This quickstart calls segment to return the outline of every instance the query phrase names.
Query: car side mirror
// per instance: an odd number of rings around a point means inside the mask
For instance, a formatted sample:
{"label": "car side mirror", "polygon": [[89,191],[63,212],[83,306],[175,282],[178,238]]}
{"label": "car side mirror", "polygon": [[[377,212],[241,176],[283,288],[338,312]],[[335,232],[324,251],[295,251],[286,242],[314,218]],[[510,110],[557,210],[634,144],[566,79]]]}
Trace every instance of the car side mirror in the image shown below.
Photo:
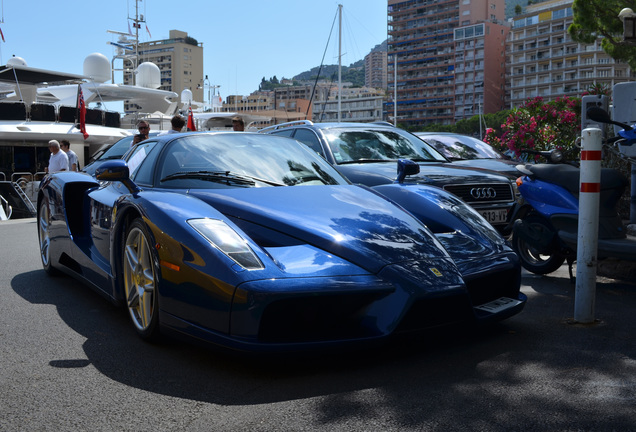
{"label": "car side mirror", "polygon": [[418,164],[411,160],[407,159],[400,159],[397,163],[397,177],[396,182],[402,184],[406,176],[412,175],[419,174],[420,168]]}
{"label": "car side mirror", "polygon": [[107,181],[109,182],[118,181],[122,182],[131,193],[135,193],[140,191],[139,187],[130,179],[129,169],[126,162],[123,160],[114,160],[103,163],[100,167],[96,169],[95,174],[96,179],[102,181]]}

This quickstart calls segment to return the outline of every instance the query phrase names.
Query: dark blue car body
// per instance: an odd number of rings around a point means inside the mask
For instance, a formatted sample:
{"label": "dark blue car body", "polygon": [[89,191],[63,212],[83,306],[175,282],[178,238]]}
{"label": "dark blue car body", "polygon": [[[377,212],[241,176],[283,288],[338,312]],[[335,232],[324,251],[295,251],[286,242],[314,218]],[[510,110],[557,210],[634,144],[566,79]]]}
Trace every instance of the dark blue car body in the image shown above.
{"label": "dark blue car body", "polygon": [[408,176],[402,181],[406,185],[429,185],[438,187],[457,196],[474,208],[502,233],[507,235],[511,228],[511,218],[516,201],[515,185],[511,178],[492,171],[481,169],[474,169],[451,162],[430,145],[411,133],[383,122],[377,123],[358,123],[352,122],[330,123],[315,123],[305,120],[279,124],[262,129],[258,132],[290,137],[302,142],[319,154],[349,180],[354,183],[372,187],[394,183],[396,179],[396,162],[401,159],[408,159],[418,164],[420,168],[418,172]]}
{"label": "dark blue car body", "polygon": [[425,329],[448,324],[493,322],[521,312],[527,298],[520,292],[520,268],[517,256],[495,230],[476,212],[453,195],[429,186],[382,185],[380,191],[351,184],[316,154],[296,141],[269,135],[225,132],[176,134],[148,139],[127,156],[127,161],[106,161],[96,172],[97,179],[81,173],[58,173],[44,179],[38,199],[39,240],[43,266],[50,273],[64,272],[78,278],[113,301],[127,305],[135,328],[143,338],[156,338],[165,331],[240,350],[254,351],[317,348],[385,339],[395,333]]}

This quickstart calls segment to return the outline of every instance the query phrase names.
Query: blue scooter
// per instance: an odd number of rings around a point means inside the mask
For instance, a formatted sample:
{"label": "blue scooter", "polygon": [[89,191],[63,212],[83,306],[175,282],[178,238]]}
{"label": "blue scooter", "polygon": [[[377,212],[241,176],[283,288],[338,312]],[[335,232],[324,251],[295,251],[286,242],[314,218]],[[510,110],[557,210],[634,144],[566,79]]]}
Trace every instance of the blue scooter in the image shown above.
{"label": "blue scooter", "polygon": [[[517,167],[524,175],[517,180],[518,188],[524,202],[516,208],[511,242],[519,257],[524,268],[533,273],[543,275],[556,271],[567,259],[571,279],[573,279],[572,265],[576,258],[576,249],[578,233],[579,196],[580,168],[565,162],[561,151],[553,150],[544,152],[533,152],[547,159],[549,163],[518,165]],[[615,207],[629,182],[618,170],[602,167],[599,212],[599,234],[597,254],[598,259],[610,257],[636,261],[636,237],[627,235],[625,227]],[[587,117],[598,123],[615,124],[623,128],[617,137],[607,139],[607,143],[619,142],[623,145],[636,143],[636,130],[626,124],[613,121],[602,108],[593,107],[587,110]]]}

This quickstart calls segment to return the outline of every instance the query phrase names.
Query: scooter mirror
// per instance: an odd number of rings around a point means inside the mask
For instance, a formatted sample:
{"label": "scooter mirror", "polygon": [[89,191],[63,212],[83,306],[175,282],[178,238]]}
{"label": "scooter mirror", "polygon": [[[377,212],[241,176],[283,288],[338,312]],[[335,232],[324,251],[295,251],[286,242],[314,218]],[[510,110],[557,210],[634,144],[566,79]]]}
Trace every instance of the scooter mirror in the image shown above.
{"label": "scooter mirror", "polygon": [[609,115],[606,111],[599,107],[591,106],[593,107],[588,108],[586,112],[587,117],[592,120],[597,122],[604,123],[611,123],[612,121]]}
{"label": "scooter mirror", "polygon": [[562,151],[558,150],[553,150],[550,154],[550,162],[553,163],[558,163],[562,162],[563,158],[563,154]]}
{"label": "scooter mirror", "polygon": [[621,127],[625,130],[631,130],[632,128],[630,125],[612,120],[608,113],[600,107],[593,106],[588,108],[586,112],[587,118],[588,118],[596,122],[604,123],[609,124],[613,124]]}

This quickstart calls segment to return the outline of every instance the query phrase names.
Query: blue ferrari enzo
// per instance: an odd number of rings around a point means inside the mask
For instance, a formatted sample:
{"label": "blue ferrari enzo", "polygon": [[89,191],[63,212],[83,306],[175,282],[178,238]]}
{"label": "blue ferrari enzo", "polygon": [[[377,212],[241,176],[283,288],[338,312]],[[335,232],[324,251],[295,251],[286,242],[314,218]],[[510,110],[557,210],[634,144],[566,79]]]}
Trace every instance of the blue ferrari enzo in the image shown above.
{"label": "blue ferrari enzo", "polygon": [[[127,309],[134,328],[142,338],[154,339],[171,332],[235,349],[253,351],[316,348],[385,339],[393,334],[450,324],[494,322],[521,312],[527,298],[520,291],[520,265],[517,257],[502,238],[476,211],[448,192],[428,185],[404,187],[399,183],[370,187],[353,185],[311,149],[291,139],[263,134],[221,132],[174,134],[150,138],[129,151],[124,160],[107,161],[96,170],[96,178],[80,173],[67,172],[50,175],[42,183],[37,202],[40,256],[46,272],[70,274]],[[401,165],[402,179],[414,168]]]}

